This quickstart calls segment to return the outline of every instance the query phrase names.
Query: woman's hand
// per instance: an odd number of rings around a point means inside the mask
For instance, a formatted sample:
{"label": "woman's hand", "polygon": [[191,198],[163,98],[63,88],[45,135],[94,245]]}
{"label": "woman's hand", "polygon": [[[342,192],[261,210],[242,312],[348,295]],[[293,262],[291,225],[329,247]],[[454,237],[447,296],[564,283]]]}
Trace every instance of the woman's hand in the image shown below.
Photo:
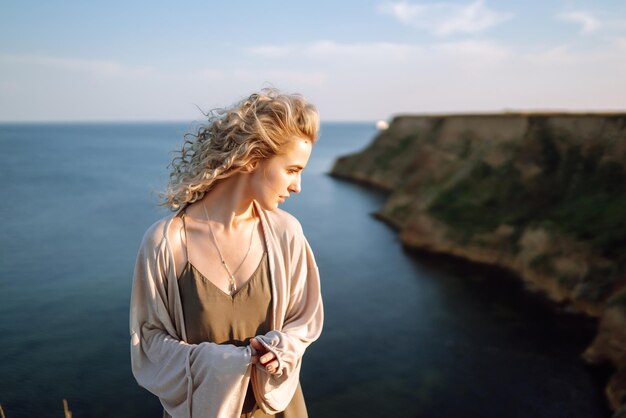
{"label": "woman's hand", "polygon": [[275,374],[278,370],[278,362],[276,358],[275,354],[268,350],[255,338],[250,338],[250,344],[256,351],[258,355],[252,356],[252,364],[259,362],[264,366],[266,371],[271,374]]}

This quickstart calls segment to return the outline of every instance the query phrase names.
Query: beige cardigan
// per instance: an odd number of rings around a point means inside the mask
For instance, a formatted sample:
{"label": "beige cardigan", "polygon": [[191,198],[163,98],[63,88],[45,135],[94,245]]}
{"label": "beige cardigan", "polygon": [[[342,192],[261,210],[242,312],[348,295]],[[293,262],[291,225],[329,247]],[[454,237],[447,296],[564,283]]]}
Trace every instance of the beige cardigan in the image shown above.
{"label": "beige cardigan", "polygon": [[186,340],[184,320],[175,267],[167,232],[172,220],[178,214],[173,214],[153,224],[144,235],[137,258],[133,281],[130,312],[131,360],[133,374],[140,385],[159,397],[164,408],[173,418],[184,417],[191,418],[208,417],[231,418],[240,416],[248,384],[251,378],[255,396],[261,409],[270,415],[284,410],[291,400],[298,384],[302,357],[308,345],[319,337],[323,324],[323,310],[318,269],[311,249],[296,218],[281,209],[265,210],[255,201],[255,205],[260,217],[267,248],[272,282],[272,304],[271,331],[264,335],[257,336],[265,347],[275,354],[279,363],[279,371],[272,376],[259,364],[252,368],[251,360],[252,350],[250,346],[239,347],[212,343],[188,344]]}

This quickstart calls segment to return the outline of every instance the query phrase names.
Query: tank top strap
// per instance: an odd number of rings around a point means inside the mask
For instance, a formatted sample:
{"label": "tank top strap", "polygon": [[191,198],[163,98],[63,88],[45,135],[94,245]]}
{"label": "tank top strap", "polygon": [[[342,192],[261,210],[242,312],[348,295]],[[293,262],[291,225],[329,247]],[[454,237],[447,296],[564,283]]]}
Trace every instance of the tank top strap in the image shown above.
{"label": "tank top strap", "polygon": [[[185,219],[186,217],[186,209],[179,214],[183,224],[182,232],[184,233],[184,240],[185,256],[187,260],[188,263],[189,261],[188,248],[188,243],[187,236],[188,238],[187,232]],[[183,241],[181,238],[181,242]]]}

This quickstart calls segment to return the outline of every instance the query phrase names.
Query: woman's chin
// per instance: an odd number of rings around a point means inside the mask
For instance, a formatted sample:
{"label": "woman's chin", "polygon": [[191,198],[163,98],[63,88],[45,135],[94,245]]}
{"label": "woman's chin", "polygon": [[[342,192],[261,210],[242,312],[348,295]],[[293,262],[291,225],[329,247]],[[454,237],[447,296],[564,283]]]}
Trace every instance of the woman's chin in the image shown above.
{"label": "woman's chin", "polygon": [[266,210],[271,210],[269,211],[276,210],[279,206],[279,202],[277,201],[274,201],[270,202],[259,202],[262,208]]}

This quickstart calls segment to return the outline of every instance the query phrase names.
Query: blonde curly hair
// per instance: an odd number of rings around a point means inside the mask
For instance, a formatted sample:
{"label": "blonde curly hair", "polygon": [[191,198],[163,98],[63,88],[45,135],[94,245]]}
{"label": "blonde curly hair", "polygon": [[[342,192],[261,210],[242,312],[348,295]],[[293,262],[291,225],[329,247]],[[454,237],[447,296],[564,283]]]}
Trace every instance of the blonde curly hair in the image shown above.
{"label": "blonde curly hair", "polygon": [[168,167],[171,169],[168,187],[162,194],[163,200],[162,205],[174,210],[201,199],[218,181],[229,177],[241,171],[250,164],[281,154],[285,144],[297,137],[316,142],[319,129],[319,115],[315,106],[309,103],[299,94],[282,94],[276,89],[270,88],[253,94],[229,108],[216,109],[207,113],[208,123],[201,126],[195,134],[187,133],[182,148],[175,156]]}

